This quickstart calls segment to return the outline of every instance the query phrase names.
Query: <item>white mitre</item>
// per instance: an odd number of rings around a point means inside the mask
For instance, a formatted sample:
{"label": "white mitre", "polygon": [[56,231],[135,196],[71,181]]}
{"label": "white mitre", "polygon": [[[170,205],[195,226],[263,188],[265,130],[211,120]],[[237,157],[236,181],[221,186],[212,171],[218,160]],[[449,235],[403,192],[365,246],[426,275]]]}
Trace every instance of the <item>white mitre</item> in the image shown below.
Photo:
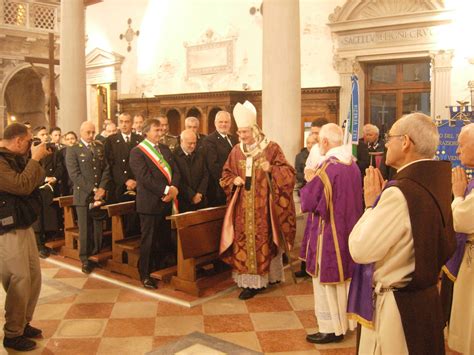
{"label": "white mitre", "polygon": [[257,114],[256,109],[252,103],[248,101],[245,101],[244,104],[237,103],[233,110],[233,114],[238,128],[243,128],[252,127],[257,124]]}

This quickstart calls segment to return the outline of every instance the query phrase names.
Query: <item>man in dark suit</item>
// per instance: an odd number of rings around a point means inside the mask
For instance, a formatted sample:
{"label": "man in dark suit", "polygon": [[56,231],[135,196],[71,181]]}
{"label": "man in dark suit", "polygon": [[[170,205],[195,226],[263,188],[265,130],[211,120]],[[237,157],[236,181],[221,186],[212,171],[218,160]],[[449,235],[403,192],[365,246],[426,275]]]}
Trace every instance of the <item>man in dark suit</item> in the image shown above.
{"label": "man in dark suit", "polygon": [[230,134],[231,124],[231,117],[229,113],[225,111],[219,111],[215,118],[215,122],[216,131],[210,134],[204,139],[203,144],[204,154],[206,158],[206,162],[209,173],[208,200],[210,206],[216,206],[225,205],[226,201],[225,193],[219,185],[219,181],[221,177],[223,166],[226,161],[228,156],[234,145],[238,143],[238,139]]}
{"label": "man in dark suit", "polygon": [[145,288],[153,289],[157,288],[155,281],[150,277],[150,273],[157,267],[159,262],[163,262],[166,253],[171,247],[171,222],[165,218],[172,214],[172,206],[177,198],[180,176],[171,152],[166,145],[159,143],[162,132],[162,128],[158,119],[151,118],[146,120],[143,128],[144,140],[131,151],[129,163],[136,180],[137,185],[136,208],[140,218],[141,236],[139,271],[141,279]]}
{"label": "man in dark suit", "polygon": [[209,175],[207,171],[206,164],[202,151],[197,149],[197,137],[194,131],[190,129],[185,129],[180,136],[180,146],[175,150],[174,155],[180,174],[180,179],[179,188],[180,194],[178,195],[179,207],[179,213],[193,211],[207,207],[207,190]]}
{"label": "man in dark suit", "polygon": [[306,182],[304,178],[304,170],[306,165],[306,161],[313,146],[316,142],[317,138],[313,134],[309,134],[306,140],[306,147],[302,149],[300,153],[297,154],[295,158],[296,180],[296,188],[299,195],[299,190],[304,186]]}
{"label": "man in dark suit", "polygon": [[200,122],[198,118],[191,116],[190,116],[185,119],[185,129],[187,130],[191,130],[196,134],[197,140],[196,146],[196,150],[200,149],[202,146],[203,140],[206,136],[206,135],[199,132]]}
{"label": "man in dark suit", "polygon": [[131,199],[123,194],[134,192],[136,188],[136,182],[129,165],[129,158],[131,149],[140,143],[143,138],[139,135],[132,132],[132,119],[130,113],[121,113],[118,119],[120,132],[108,136],[104,145],[106,158],[111,170],[112,182],[112,191],[113,196],[109,196],[108,200],[115,202],[121,202]]}
{"label": "man in dark suit", "polygon": [[383,140],[379,138],[379,130],[377,126],[370,124],[366,124],[363,128],[363,138],[360,139],[357,149],[357,164],[361,172],[364,177],[366,169],[370,166],[380,169],[385,162],[385,144]]}
{"label": "man in dark suit", "polygon": [[93,264],[87,259],[92,255],[97,254],[101,250],[103,233],[102,226],[102,221],[93,217],[92,209],[99,208],[105,198],[106,192],[106,188],[110,181],[110,169],[105,157],[104,147],[100,142],[94,141],[95,131],[95,126],[91,121],[86,121],[81,124],[79,142],[73,146],[67,148],[66,157],[66,165],[70,178],[73,183],[73,203],[76,209],[78,219],[79,233],[79,256],[82,263],[82,271],[89,274],[93,269]]}
{"label": "man in dark suit", "polygon": [[[46,176],[42,185],[39,190],[41,199],[41,211],[36,222],[33,226],[36,234],[39,251],[39,256],[46,259],[50,254],[51,250],[45,246],[46,242],[57,234],[60,227],[60,211],[59,206],[52,199],[60,195],[60,184],[65,168],[62,156],[58,149],[59,145],[53,150],[51,154],[40,160],[40,164],[46,172]],[[49,138],[47,127],[38,127],[35,131],[34,144],[47,143]],[[56,132],[59,128],[53,128],[51,132]]]}

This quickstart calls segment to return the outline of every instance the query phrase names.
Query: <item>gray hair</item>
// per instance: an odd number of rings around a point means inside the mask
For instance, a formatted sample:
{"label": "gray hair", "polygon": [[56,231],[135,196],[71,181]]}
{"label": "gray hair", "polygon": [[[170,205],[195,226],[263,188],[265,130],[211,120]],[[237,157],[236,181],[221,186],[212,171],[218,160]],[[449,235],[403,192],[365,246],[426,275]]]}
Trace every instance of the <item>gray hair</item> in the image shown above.
{"label": "gray hair", "polygon": [[402,116],[395,124],[397,128],[396,134],[401,134],[406,135],[411,139],[414,144],[414,151],[424,158],[431,159],[433,158],[439,145],[440,138],[438,130],[435,124],[431,118],[425,114],[420,112],[416,112]]}
{"label": "gray hair", "polygon": [[148,118],[150,119],[146,119],[143,126],[142,131],[143,134],[147,134],[150,130],[152,126],[160,126],[161,124],[161,122],[156,118]]}
{"label": "gray hair", "polygon": [[194,123],[198,123],[198,127],[200,122],[198,118],[192,116],[188,116],[190,117],[185,118],[185,127],[188,124]]}
{"label": "gray hair", "polygon": [[342,145],[343,139],[343,131],[341,127],[334,123],[329,123],[322,126],[320,131],[319,134],[319,138],[320,142],[325,138],[328,140],[331,147],[334,147]]}
{"label": "gray hair", "polygon": [[217,113],[215,117],[215,122],[216,122],[218,118],[222,115],[224,115],[229,119],[231,119],[231,116],[229,112],[225,111],[221,111],[217,112]]}
{"label": "gray hair", "polygon": [[379,129],[376,125],[370,124],[365,124],[363,128],[363,133],[367,133],[372,132],[378,135],[379,135]]}
{"label": "gray hair", "polygon": [[197,139],[197,136],[195,132],[193,130],[189,129],[186,129],[182,131],[180,135],[180,140],[182,141],[186,140],[189,136],[194,135]]}
{"label": "gray hair", "polygon": [[474,141],[474,123],[470,123],[470,124],[463,126],[460,132],[460,133],[468,135],[470,138],[470,139]]}

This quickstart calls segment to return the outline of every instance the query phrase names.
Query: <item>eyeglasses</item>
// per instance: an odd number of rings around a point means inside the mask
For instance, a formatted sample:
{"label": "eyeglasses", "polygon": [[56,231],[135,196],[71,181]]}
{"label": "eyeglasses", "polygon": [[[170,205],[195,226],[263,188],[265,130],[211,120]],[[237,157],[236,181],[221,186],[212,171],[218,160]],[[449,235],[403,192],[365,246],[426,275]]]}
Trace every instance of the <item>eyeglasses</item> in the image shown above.
{"label": "eyeglasses", "polygon": [[415,143],[409,136],[405,134],[397,135],[392,135],[389,133],[385,133],[384,136],[385,142],[387,143],[389,142],[391,138],[400,137],[404,137],[404,136],[408,137],[408,138],[415,146]]}

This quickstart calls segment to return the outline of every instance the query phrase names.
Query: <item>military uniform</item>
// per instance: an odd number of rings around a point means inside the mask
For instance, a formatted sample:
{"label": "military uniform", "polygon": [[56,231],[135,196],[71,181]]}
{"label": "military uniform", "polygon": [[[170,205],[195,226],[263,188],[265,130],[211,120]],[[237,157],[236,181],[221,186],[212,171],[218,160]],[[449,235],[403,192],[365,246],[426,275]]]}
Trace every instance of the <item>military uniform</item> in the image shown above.
{"label": "military uniform", "polygon": [[175,136],[168,133],[161,137],[161,138],[159,142],[160,143],[165,145],[168,146],[171,151],[174,152],[175,150],[179,145],[178,137]]}
{"label": "military uniform", "polygon": [[110,136],[106,139],[104,147],[105,149],[105,155],[107,162],[110,167],[112,182],[111,186],[112,186],[113,191],[110,192],[115,195],[108,199],[117,202],[123,202],[124,198],[123,195],[127,190],[125,183],[130,179],[136,180],[129,166],[129,157],[131,149],[140,143],[143,139],[143,137],[133,132],[129,134],[129,142],[125,141],[122,133],[119,132]]}
{"label": "military uniform", "polygon": [[105,189],[110,181],[110,169],[105,157],[104,147],[100,142],[96,141],[88,145],[80,139],[79,143],[67,148],[66,157],[66,165],[69,176],[73,183],[73,203],[76,208],[78,218],[80,247],[79,254],[80,258],[83,263],[87,263],[89,256],[97,254],[100,250],[102,241],[102,221],[97,219],[93,219],[89,206],[93,199],[95,190],[99,188]]}

